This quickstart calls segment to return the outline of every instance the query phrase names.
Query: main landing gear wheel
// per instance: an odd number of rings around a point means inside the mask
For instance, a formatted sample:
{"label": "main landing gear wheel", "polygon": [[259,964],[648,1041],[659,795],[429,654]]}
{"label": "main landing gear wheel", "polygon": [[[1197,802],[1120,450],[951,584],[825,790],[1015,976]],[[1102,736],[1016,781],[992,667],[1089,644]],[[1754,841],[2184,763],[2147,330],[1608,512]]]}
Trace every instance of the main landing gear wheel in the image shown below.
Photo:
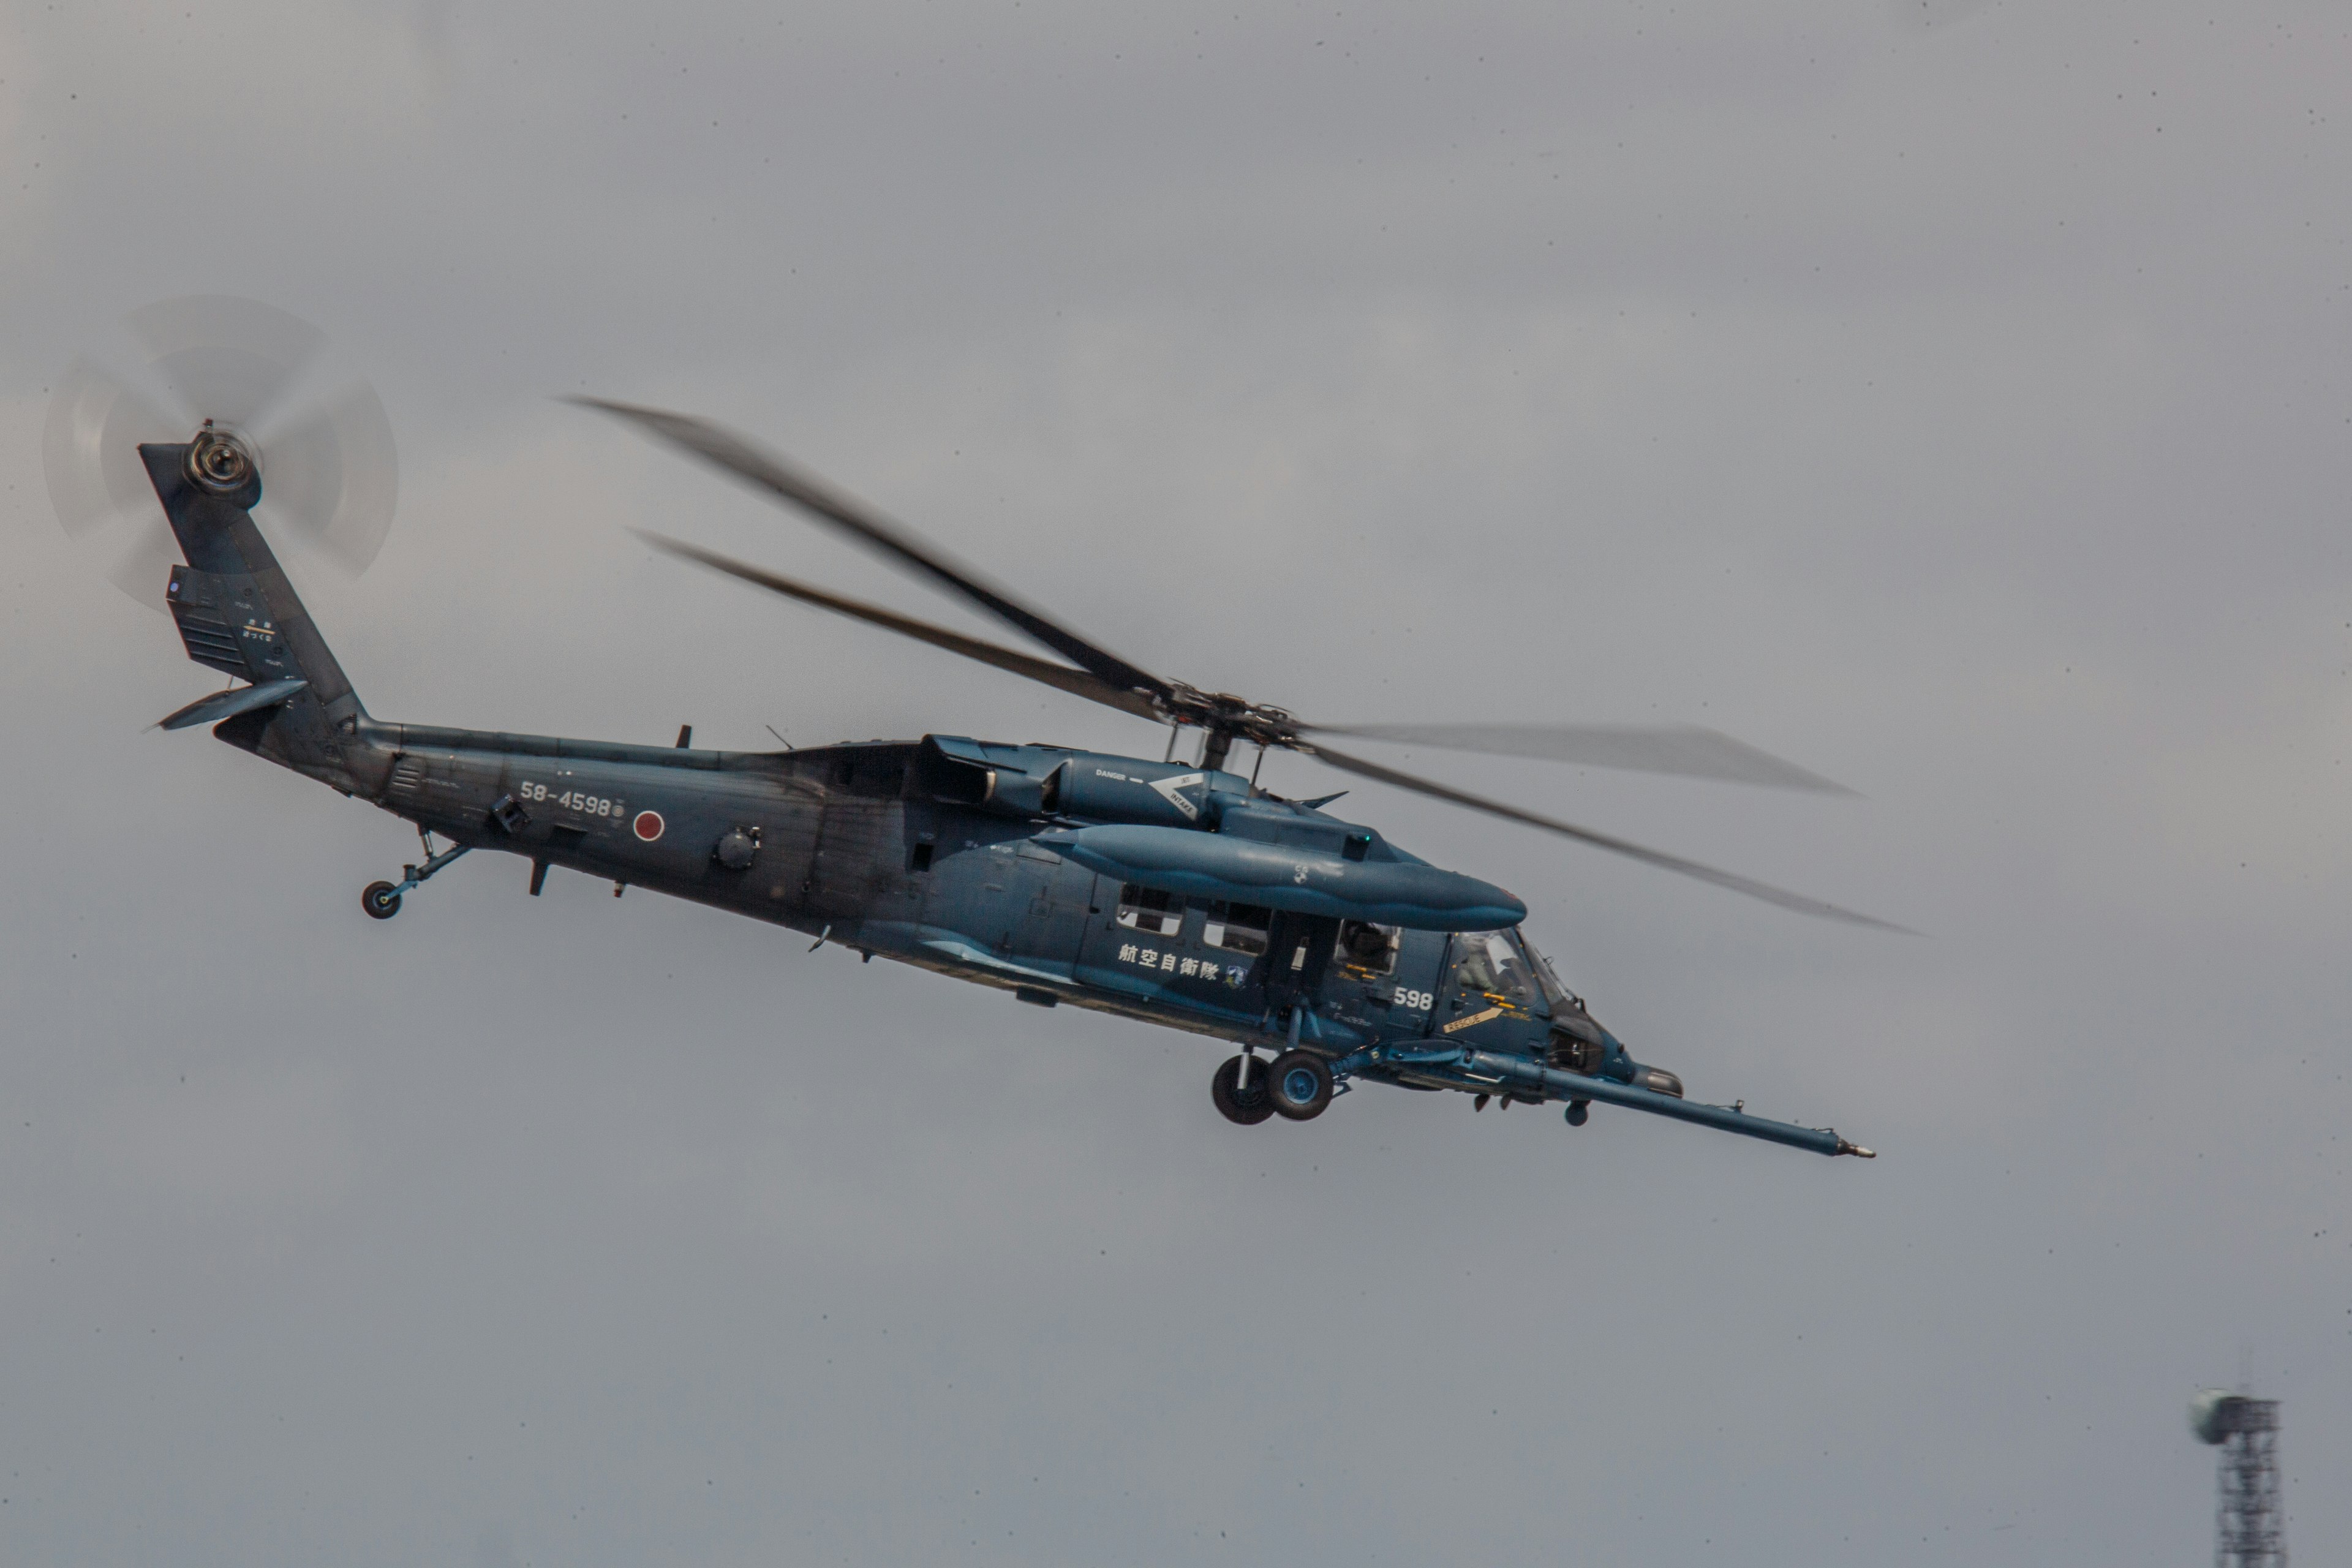
{"label": "main landing gear wheel", "polygon": [[1277,1058],[1266,1074],[1267,1093],[1273,1110],[1286,1119],[1302,1121],[1314,1119],[1328,1107],[1333,1095],[1333,1079],[1328,1067],[1319,1057],[1303,1050],[1290,1050]]}
{"label": "main landing gear wheel", "polygon": [[398,912],[402,905],[402,896],[391,882],[380,880],[370,884],[363,889],[361,900],[362,907],[366,914],[376,920],[388,920]]}
{"label": "main landing gear wheel", "polygon": [[1216,1069],[1212,1085],[1213,1100],[1220,1112],[1228,1120],[1240,1125],[1255,1125],[1267,1120],[1276,1110],[1268,1091],[1270,1070],[1266,1063],[1252,1060],[1246,1087],[1241,1082],[1242,1056],[1230,1058]]}

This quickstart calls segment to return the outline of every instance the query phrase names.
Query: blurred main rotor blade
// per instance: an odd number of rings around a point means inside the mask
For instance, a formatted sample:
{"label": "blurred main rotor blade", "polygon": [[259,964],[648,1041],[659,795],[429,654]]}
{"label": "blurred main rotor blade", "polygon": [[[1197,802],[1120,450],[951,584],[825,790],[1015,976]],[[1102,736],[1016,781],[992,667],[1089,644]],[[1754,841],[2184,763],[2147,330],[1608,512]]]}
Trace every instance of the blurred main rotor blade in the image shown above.
{"label": "blurred main rotor blade", "polygon": [[1072,668],[810,586],[678,540],[644,531],[635,531],[653,547],[792,598],[864,621],[1145,719],[1159,721],[1160,713],[1149,696],[1118,687],[1081,669]]}
{"label": "blurred main rotor blade", "polygon": [[139,309],[125,319],[128,329],[150,353],[154,372],[182,403],[187,432],[205,418],[247,433],[278,402],[325,345],[325,333],[297,316],[257,301],[222,295],[167,299]]}
{"label": "blurred main rotor blade", "polygon": [[1917,934],[1903,927],[1820,900],[1660,852],[1398,771],[1309,742],[1301,748],[1340,770],[1528,826],[1538,827],[1652,866],[1699,879],[1791,910],[1830,920],[1906,934]]}
{"label": "blurred main rotor blade", "polygon": [[1419,725],[1300,725],[1301,731],[1576,764],[1844,795],[1856,792],[1717,731],[1703,728],[1589,725],[1448,724]]}
{"label": "blurred main rotor blade", "polygon": [[577,396],[567,400],[612,414],[733,474],[748,483],[800,506],[863,543],[946,586],[1114,687],[1165,698],[1172,692],[1169,683],[1138,668],[990,586],[901,525],[727,429],[700,419],[654,408]]}

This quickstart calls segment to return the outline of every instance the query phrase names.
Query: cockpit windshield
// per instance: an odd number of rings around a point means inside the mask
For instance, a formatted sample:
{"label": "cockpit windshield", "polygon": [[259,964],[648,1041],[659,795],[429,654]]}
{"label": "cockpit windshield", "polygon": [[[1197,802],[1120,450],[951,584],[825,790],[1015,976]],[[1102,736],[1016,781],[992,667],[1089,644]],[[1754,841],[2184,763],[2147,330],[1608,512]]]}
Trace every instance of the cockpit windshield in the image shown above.
{"label": "cockpit windshield", "polygon": [[1551,962],[1538,951],[1522,939],[1522,943],[1531,961],[1533,970],[1545,999],[1554,1009],[1580,1007],[1580,1002],[1560,981]]}

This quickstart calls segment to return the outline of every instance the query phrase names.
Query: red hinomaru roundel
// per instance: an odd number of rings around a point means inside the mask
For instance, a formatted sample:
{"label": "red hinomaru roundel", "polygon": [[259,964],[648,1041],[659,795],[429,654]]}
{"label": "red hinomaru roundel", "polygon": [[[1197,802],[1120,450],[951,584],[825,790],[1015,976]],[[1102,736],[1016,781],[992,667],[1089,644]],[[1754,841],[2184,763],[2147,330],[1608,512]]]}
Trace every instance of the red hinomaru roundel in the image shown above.
{"label": "red hinomaru roundel", "polygon": [[649,843],[660,838],[666,826],[663,818],[659,813],[652,810],[645,810],[636,815],[633,824],[634,832],[639,839]]}

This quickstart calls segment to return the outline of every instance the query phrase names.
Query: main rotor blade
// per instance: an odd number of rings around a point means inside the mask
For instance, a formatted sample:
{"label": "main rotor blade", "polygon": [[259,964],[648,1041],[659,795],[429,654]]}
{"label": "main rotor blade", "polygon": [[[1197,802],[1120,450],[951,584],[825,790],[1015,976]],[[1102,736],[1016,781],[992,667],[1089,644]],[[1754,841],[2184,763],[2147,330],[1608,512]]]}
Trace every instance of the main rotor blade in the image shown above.
{"label": "main rotor blade", "polygon": [[1301,746],[1334,767],[1386,784],[1565,837],[1664,869],[1687,876],[1801,913],[1906,934],[1918,934],[1893,923],[1539,815],[1310,743]]}
{"label": "main rotor blade", "polygon": [[1538,725],[1470,723],[1418,725],[1300,725],[1302,731],[1568,763],[1852,795],[1852,790],[1719,732],[1693,726]]}
{"label": "main rotor blade", "polygon": [[731,473],[746,482],[799,506],[880,552],[944,585],[1112,686],[1165,698],[1172,692],[1169,683],[1124,661],[987,584],[901,525],[736,434],[704,420],[662,410],[594,398],[576,397],[568,400],[612,414]]}
{"label": "main rotor blade", "polygon": [[653,547],[786,596],[861,620],[1150,721],[1160,721],[1160,715],[1149,696],[1118,687],[1083,670],[1066,667],[794,581],[678,540],[644,531],[635,531]]}

